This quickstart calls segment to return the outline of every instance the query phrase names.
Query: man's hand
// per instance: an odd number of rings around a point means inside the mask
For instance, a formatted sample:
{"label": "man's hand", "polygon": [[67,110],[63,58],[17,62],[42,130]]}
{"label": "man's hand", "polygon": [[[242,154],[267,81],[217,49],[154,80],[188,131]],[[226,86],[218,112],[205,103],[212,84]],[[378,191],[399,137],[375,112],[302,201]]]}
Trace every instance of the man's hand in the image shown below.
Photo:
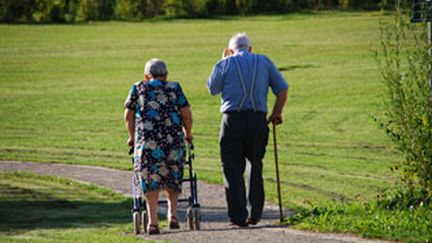
{"label": "man's hand", "polygon": [[286,101],[288,93],[288,91],[287,89],[279,92],[279,93],[277,96],[274,107],[273,106],[273,111],[270,117],[269,118],[269,122],[270,122],[275,125],[278,125],[282,123],[282,113],[283,107]]}
{"label": "man's hand", "polygon": [[230,52],[229,48],[225,48],[222,54],[222,59],[224,59],[230,56],[231,54],[231,50]]}
{"label": "man's hand", "polygon": [[270,122],[275,125],[283,124],[282,123],[282,117],[280,114],[276,115],[277,114],[272,114],[269,118],[268,122],[270,123]]}

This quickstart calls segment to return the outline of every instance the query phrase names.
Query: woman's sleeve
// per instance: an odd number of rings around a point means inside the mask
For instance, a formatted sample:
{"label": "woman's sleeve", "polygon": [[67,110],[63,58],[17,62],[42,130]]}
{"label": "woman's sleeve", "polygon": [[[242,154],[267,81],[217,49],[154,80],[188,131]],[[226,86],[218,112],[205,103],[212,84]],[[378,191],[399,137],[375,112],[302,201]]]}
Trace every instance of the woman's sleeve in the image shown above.
{"label": "woman's sleeve", "polygon": [[138,95],[137,89],[135,84],[134,84],[130,90],[129,94],[125,101],[124,106],[126,108],[132,110],[136,110]]}
{"label": "woman's sleeve", "polygon": [[177,105],[179,108],[183,108],[184,107],[189,106],[189,103],[187,99],[182,90],[181,86],[178,84],[175,90],[175,91],[177,98]]}

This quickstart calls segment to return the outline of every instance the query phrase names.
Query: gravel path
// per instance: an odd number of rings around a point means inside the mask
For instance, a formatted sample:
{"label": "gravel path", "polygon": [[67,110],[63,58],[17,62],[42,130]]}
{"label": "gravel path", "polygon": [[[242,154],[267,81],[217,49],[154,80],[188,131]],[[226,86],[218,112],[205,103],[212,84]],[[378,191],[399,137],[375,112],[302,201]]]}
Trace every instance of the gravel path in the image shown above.
{"label": "gravel path", "polygon": [[[228,224],[229,222],[226,211],[226,205],[223,187],[219,185],[206,184],[200,180],[198,193],[202,216],[201,225],[202,230],[198,231],[189,231],[186,226],[185,213],[187,205],[182,203],[179,208],[179,218],[181,222],[181,229],[172,231],[162,229],[161,235],[156,236],[140,235],[143,239],[160,240],[171,240],[175,242],[189,242],[193,243],[204,242],[251,242],[308,242],[312,243],[317,242],[380,242],[378,241],[371,241],[347,235],[335,234],[322,234],[293,230],[286,227],[273,225],[278,220],[279,214],[277,206],[266,203],[263,218],[259,224],[248,229],[231,229]],[[91,166],[83,166],[52,163],[39,163],[8,161],[0,161],[0,171],[29,171],[41,174],[61,176],[88,183],[92,183],[101,186],[120,192],[127,196],[131,196],[131,180],[132,172]],[[293,211],[285,209],[284,214],[286,216],[294,213]],[[161,208],[161,213],[166,214],[166,208]],[[184,194],[189,194],[188,188],[184,188]]]}

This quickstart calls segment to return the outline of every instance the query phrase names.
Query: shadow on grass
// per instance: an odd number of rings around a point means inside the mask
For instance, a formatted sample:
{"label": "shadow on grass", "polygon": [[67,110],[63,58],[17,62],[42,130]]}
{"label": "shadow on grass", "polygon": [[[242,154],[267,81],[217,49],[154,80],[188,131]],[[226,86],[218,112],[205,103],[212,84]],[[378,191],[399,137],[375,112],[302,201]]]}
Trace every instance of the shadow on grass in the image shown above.
{"label": "shadow on grass", "polygon": [[312,68],[316,68],[319,66],[308,64],[304,65],[290,65],[286,66],[278,67],[278,70],[282,72],[286,71],[290,71],[298,69],[305,69]]}
{"label": "shadow on grass", "polygon": [[[67,190],[60,189],[60,190],[51,189],[52,191],[39,189],[43,185],[40,181],[34,180],[34,188],[24,187],[11,181],[8,185],[5,181],[0,181],[0,232],[12,232],[17,230],[46,229],[87,227],[91,227],[125,223],[131,222],[131,215],[130,210],[132,203],[131,199],[105,195],[101,197],[100,194],[85,190],[79,191],[80,187]],[[71,195],[78,192],[80,196]],[[67,188],[68,184],[62,184]]]}
{"label": "shadow on grass", "polygon": [[130,209],[131,202],[129,199],[121,202],[105,203],[99,202],[58,200],[50,201],[5,201],[0,202],[0,232],[6,232],[18,230],[68,228],[104,226],[105,225],[127,223],[131,222]]}

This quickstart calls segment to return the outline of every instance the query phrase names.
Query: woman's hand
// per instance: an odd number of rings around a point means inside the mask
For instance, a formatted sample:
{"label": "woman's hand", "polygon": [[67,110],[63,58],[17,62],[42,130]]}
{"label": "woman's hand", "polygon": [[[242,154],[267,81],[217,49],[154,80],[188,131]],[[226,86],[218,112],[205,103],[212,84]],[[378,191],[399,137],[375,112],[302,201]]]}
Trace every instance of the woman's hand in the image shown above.
{"label": "woman's hand", "polygon": [[185,140],[190,144],[192,144],[193,139],[193,135],[191,131],[187,132],[189,131],[184,131],[185,133]]}
{"label": "woman's hand", "polygon": [[192,113],[189,106],[188,106],[181,108],[180,111],[182,119],[183,127],[183,131],[185,136],[185,140],[189,143],[192,143],[193,138],[192,131]]}
{"label": "woman's hand", "polygon": [[130,137],[129,137],[127,141],[128,146],[131,147],[134,145],[134,138]]}

